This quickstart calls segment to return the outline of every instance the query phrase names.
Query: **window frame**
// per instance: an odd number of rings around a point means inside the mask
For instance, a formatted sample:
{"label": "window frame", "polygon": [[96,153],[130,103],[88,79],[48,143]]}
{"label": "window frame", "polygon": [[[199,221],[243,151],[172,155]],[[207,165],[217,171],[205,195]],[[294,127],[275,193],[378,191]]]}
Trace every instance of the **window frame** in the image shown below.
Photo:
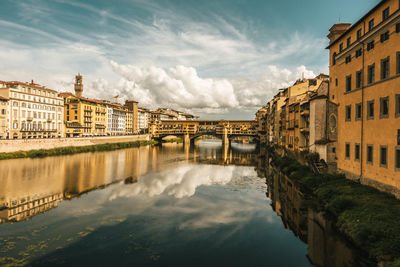
{"label": "window frame", "polygon": [[367,51],[373,50],[374,48],[375,43],[373,39],[372,42],[371,40],[368,44],[367,42]]}
{"label": "window frame", "polygon": [[361,71],[357,71],[356,74],[356,85],[355,89],[359,89],[361,88],[363,83],[362,82],[363,78],[362,80],[362,71],[360,70]]}
{"label": "window frame", "polygon": [[400,117],[400,94],[395,94],[395,115],[396,119],[398,117]]}
{"label": "window frame", "polygon": [[[375,63],[373,64],[368,66],[367,69],[367,80],[368,84],[373,84],[375,81]],[[373,70],[372,74],[371,71],[371,70]]]}
{"label": "window frame", "polygon": [[[389,167],[388,166],[388,146],[386,145],[380,145],[379,156],[379,162],[380,167],[385,168]],[[385,149],[385,162],[383,165],[382,160],[382,149]]]}
{"label": "window frame", "polygon": [[343,50],[343,44],[342,42],[339,46],[339,51],[342,52]]}
{"label": "window frame", "polygon": [[384,21],[389,18],[390,14],[390,8],[388,7],[386,8],[382,11],[382,21]]}
{"label": "window frame", "polygon": [[351,105],[346,105],[345,108],[345,121],[351,121],[351,106],[353,105],[349,104]]}
{"label": "window frame", "polygon": [[[361,156],[361,150],[360,143],[355,143],[354,150],[354,161],[358,161],[359,163]],[[357,150],[358,148],[358,152]]]}
{"label": "window frame", "polygon": [[363,114],[362,107],[362,103],[356,103],[355,106],[355,120],[358,121],[362,119],[362,112]]}
{"label": "window frame", "polygon": [[351,143],[347,142],[345,144],[345,159],[348,159],[349,160],[351,156],[350,148],[350,144]]}
{"label": "window frame", "polygon": [[[374,154],[374,150],[373,147],[375,147],[371,144],[367,144],[367,149],[366,154],[367,152],[366,159],[366,163],[372,165],[373,165]],[[369,149],[371,149],[371,160],[369,160]]]}
{"label": "window frame", "polygon": [[346,77],[346,92],[351,92],[352,90],[352,76],[351,74],[347,76]]}
{"label": "window frame", "polygon": [[[380,100],[380,119],[384,118],[388,118],[390,113],[389,109],[390,109],[389,103],[390,104],[389,100],[389,96],[385,96],[387,97],[381,97]],[[384,114],[383,111],[383,103],[386,99],[387,101],[387,114]]]}
{"label": "window frame", "polygon": [[[374,106],[375,102],[374,104],[375,101],[373,100],[369,100],[371,101],[367,101],[367,120],[372,120],[374,119],[375,111],[375,104]],[[373,108],[372,110],[373,112],[372,111],[372,116],[371,116],[370,112],[371,114],[371,103]]]}
{"label": "window frame", "polygon": [[[389,78],[390,76],[390,56],[387,57],[382,59],[381,60],[381,80],[384,80]],[[385,69],[384,67],[385,65]]]}
{"label": "window frame", "polygon": [[398,162],[400,163],[399,160],[400,162],[400,146],[396,146],[394,150],[395,155],[394,156],[394,162],[395,172],[400,172],[400,164],[398,166]]}
{"label": "window frame", "polygon": [[357,36],[357,40],[361,39],[362,35],[362,30],[360,27],[359,31],[358,29],[356,34]]}
{"label": "window frame", "polygon": [[351,37],[348,37],[346,41],[347,47],[347,48],[351,46]]}
{"label": "window frame", "polygon": [[373,30],[375,25],[374,24],[374,19],[371,19],[368,23],[368,27],[369,31]]}
{"label": "window frame", "polygon": [[396,53],[396,74],[400,74],[400,51]]}

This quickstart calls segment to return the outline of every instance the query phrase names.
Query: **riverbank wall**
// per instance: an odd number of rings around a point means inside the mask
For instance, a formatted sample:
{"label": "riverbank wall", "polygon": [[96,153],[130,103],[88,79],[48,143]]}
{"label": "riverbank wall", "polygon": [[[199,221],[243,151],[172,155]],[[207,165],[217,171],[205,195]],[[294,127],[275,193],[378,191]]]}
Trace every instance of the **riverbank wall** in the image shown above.
{"label": "riverbank wall", "polygon": [[146,141],[150,140],[149,135],[133,135],[129,136],[121,136],[99,137],[72,138],[45,139],[28,139],[6,140],[0,140],[0,153],[10,153],[19,151],[42,150],[46,150],[65,147],[77,147],[98,145],[103,144],[124,143],[140,141]]}

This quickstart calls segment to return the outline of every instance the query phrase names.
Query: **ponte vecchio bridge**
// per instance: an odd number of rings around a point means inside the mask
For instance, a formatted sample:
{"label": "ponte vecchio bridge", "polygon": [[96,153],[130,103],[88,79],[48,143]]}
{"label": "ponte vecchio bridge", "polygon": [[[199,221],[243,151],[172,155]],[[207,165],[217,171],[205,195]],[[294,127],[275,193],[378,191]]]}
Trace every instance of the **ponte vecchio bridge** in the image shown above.
{"label": "ponte vecchio bridge", "polygon": [[240,137],[245,136],[258,138],[257,129],[257,122],[250,120],[182,120],[184,121],[176,120],[160,120],[151,124],[149,128],[149,134],[153,139],[161,141],[161,139],[167,136],[173,136],[182,137],[184,144],[187,145],[194,142],[195,138],[206,135],[210,135],[218,137],[222,139],[223,144],[229,144],[232,139],[236,137]]}

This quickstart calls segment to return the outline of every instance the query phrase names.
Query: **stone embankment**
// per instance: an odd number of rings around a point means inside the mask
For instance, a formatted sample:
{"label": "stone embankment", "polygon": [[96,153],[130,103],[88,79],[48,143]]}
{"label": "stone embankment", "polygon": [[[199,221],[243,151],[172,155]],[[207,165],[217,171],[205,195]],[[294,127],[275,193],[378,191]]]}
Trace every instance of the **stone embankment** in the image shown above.
{"label": "stone embankment", "polygon": [[72,138],[46,139],[29,139],[7,140],[0,140],[0,153],[8,153],[20,151],[41,150],[45,150],[64,147],[78,147],[96,145],[110,143],[122,143],[139,141],[150,140],[149,135],[132,135],[130,136],[121,136],[99,137]]}

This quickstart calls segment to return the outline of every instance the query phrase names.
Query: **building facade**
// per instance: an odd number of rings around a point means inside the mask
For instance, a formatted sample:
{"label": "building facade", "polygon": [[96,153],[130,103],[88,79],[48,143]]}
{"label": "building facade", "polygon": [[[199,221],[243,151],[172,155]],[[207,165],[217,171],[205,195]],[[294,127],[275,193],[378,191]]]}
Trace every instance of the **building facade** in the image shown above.
{"label": "building facade", "polygon": [[383,0],[353,25],[342,23],[334,25],[330,30],[329,38],[330,64],[331,90],[330,101],[338,103],[338,130],[337,165],[340,171],[346,173],[348,177],[358,179],[362,182],[400,195],[400,131],[400,2],[396,0]]}
{"label": "building facade", "polygon": [[8,129],[9,121],[9,101],[8,97],[6,97],[0,96],[0,139],[7,139],[8,137],[8,133],[9,127]]}
{"label": "building facade", "polygon": [[63,120],[64,104],[63,100],[56,91],[37,84],[32,81],[31,83],[25,83],[17,81],[5,82],[5,86],[0,87],[0,96],[9,99],[8,128],[8,138],[12,139],[27,138],[50,138],[63,137],[64,133]]}

